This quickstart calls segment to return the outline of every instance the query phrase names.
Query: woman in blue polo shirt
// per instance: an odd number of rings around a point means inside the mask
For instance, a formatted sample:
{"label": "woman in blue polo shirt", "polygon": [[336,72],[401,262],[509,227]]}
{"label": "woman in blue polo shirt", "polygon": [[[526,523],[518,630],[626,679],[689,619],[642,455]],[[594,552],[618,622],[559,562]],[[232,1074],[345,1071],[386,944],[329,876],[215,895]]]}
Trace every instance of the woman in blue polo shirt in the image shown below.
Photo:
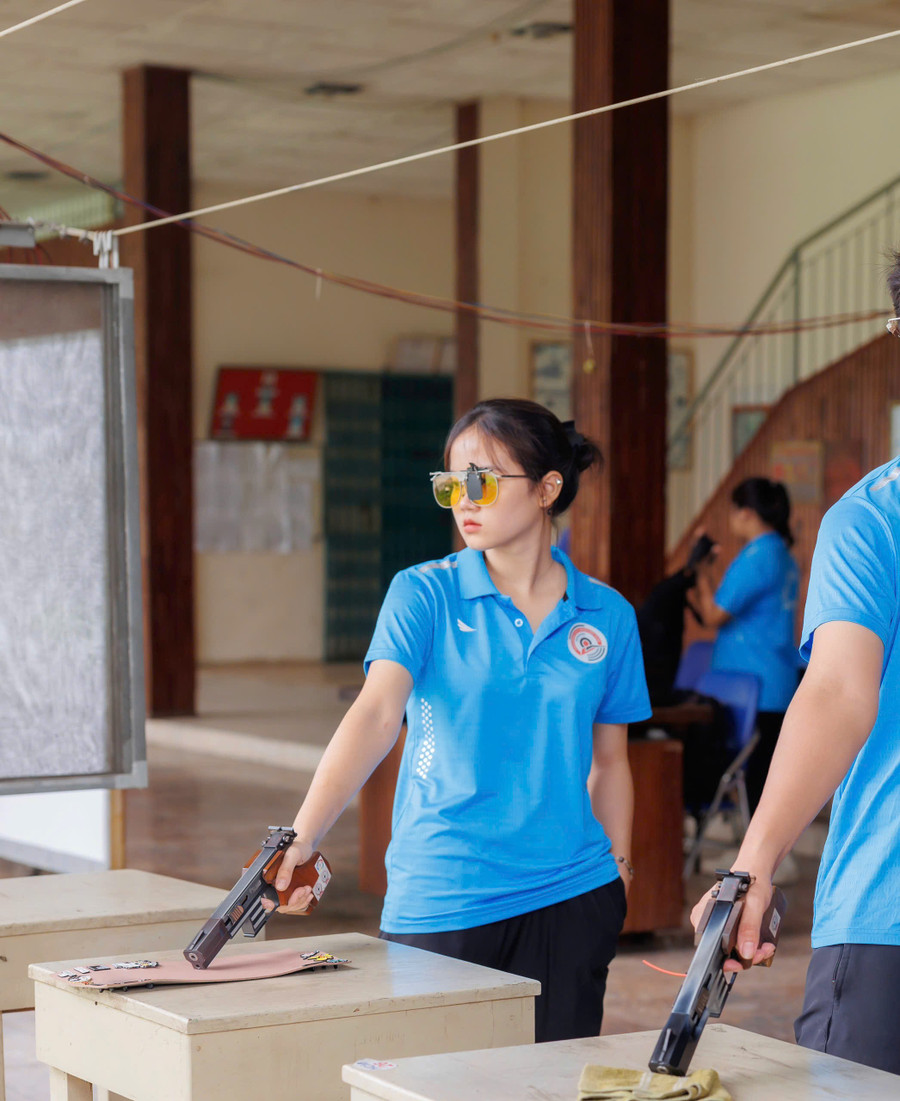
{"label": "woman in blue polo shirt", "polygon": [[[536,1006],[536,1040],[552,1040],[599,1033],[607,971],[625,915],[630,859],[633,793],[627,754],[627,724],[650,716],[635,614],[618,592],[578,571],[566,555],[552,546],[553,521],[576,497],[580,473],[599,460],[597,448],[543,407],[527,401],[498,399],[479,403],[450,430],[445,451],[445,470],[430,475],[436,502],[452,511],[466,549],[400,572],[389,587],[366,659],[366,684],[335,733],[294,822],[298,837],[285,858],[278,881],[285,882],[294,863],[306,859],[396,740],[405,712],[408,728],[394,803],[392,839],[386,857],[388,885],[381,922],[382,937],[540,980],[543,989]],[[298,890],[287,909],[296,913],[307,906],[309,889]]]}
{"label": "woman in blue polo shirt", "polygon": [[761,738],[748,763],[746,781],[751,810],[757,806],[786,711],[798,684],[798,666],[794,624],[798,585],[798,568],[789,550],[794,541],[790,528],[790,503],[785,486],[758,476],[742,481],[732,492],[732,508],[729,518],[730,531],[744,544],[714,593],[707,565],[699,571],[697,591],[701,614],[706,626],[719,627],[710,666],[717,670],[750,672],[760,680],[757,726]]}

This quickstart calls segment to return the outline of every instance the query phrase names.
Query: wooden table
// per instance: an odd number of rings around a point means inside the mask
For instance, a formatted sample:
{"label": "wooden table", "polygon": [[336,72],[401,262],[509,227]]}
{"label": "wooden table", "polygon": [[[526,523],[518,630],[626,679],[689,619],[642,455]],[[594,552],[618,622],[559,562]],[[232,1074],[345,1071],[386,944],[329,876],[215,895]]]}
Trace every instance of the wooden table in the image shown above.
{"label": "wooden table", "polygon": [[[126,869],[93,873],[31,876],[0,879],[0,1012],[33,1008],[33,984],[29,981],[27,968],[31,961],[112,952],[123,955],[186,945],[225,895],[221,890],[147,872]],[[4,1098],[2,1028],[0,1022],[0,1101]]]}
{"label": "wooden table", "polygon": [[713,704],[701,701],[690,701],[677,704],[653,707],[651,718],[642,725],[674,728],[678,729],[695,724],[712,722],[715,717],[715,710]]}
{"label": "wooden table", "polygon": [[[395,1067],[373,1070],[350,1064],[343,1068],[344,1081],[351,1085],[350,1101],[576,1101],[581,1070],[588,1063],[645,1070],[659,1032],[649,1032],[549,1043],[523,1047],[398,1060]],[[706,1026],[691,1067],[714,1067],[735,1101],[882,1101],[900,1096],[900,1077],[726,1025],[712,1024]],[[388,1059],[386,1051],[374,1057]]]}
{"label": "wooden table", "polygon": [[[95,992],[75,987],[55,974],[79,962],[101,962],[96,958],[32,965],[29,972],[35,981],[36,1045],[38,1058],[50,1066],[52,1101],[90,1101],[91,1083],[134,1101],[176,1101],[251,1098],[347,1099],[340,1065],[377,1052],[397,1056],[465,1050],[474,1046],[524,1044],[533,1042],[533,1011],[539,983],[420,950],[353,933],[277,942],[280,948],[323,949],[351,959],[353,965],[337,970],[304,972],[272,979],[224,984],[174,986],[128,992]],[[224,953],[272,950],[270,945],[249,942],[224,948]],[[162,952],[150,958],[176,958],[178,953]]]}
{"label": "wooden table", "polygon": [[[629,893],[628,913],[624,928],[625,933],[643,932],[680,927],[682,917],[683,887],[681,872],[683,860],[682,746],[676,739],[634,739],[629,741],[628,751],[635,792],[635,815],[633,831],[632,861],[637,871]],[[359,823],[360,859],[360,889],[384,895],[386,887],[384,856],[391,834],[392,805],[404,740],[402,732],[395,746],[377,768],[361,791]]]}

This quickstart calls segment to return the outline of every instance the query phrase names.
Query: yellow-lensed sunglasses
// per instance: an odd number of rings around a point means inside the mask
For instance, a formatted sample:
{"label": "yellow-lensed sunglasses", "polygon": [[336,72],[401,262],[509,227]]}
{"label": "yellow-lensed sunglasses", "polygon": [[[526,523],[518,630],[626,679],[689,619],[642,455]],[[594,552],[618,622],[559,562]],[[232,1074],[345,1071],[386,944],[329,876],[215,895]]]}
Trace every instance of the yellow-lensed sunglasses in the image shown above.
{"label": "yellow-lensed sunglasses", "polygon": [[488,468],[477,468],[473,462],[466,471],[439,471],[430,473],[434,497],[439,506],[449,509],[458,503],[464,490],[470,502],[480,507],[487,507],[495,503],[499,495],[500,478],[528,478],[528,475],[500,474]]}

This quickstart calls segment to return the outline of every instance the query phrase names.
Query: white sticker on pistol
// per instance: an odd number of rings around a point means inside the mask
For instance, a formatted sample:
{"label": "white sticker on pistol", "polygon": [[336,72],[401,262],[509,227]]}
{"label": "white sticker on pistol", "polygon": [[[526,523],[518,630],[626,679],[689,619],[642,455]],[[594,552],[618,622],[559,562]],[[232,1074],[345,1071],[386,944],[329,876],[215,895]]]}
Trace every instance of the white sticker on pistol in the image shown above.
{"label": "white sticker on pistol", "polygon": [[322,895],[330,880],[331,874],[323,858],[320,855],[315,864],[315,868],[318,873],[317,881],[313,888],[313,893],[317,900],[320,900]]}

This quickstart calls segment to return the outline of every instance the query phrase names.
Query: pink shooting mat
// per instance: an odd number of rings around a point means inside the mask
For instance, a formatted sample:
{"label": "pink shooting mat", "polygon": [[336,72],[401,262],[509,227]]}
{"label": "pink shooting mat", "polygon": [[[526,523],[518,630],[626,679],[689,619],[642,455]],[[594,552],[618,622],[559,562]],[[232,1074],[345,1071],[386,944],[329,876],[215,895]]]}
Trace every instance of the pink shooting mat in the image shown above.
{"label": "pink shooting mat", "polygon": [[70,979],[73,985],[95,989],[117,989],[147,985],[200,984],[243,981],[276,977],[301,971],[327,968],[333,969],[350,961],[324,952],[314,954],[283,950],[269,953],[221,956],[213,961],[207,969],[196,969],[186,960],[161,961],[154,967],[119,968],[110,966],[108,970],[96,971]]}

